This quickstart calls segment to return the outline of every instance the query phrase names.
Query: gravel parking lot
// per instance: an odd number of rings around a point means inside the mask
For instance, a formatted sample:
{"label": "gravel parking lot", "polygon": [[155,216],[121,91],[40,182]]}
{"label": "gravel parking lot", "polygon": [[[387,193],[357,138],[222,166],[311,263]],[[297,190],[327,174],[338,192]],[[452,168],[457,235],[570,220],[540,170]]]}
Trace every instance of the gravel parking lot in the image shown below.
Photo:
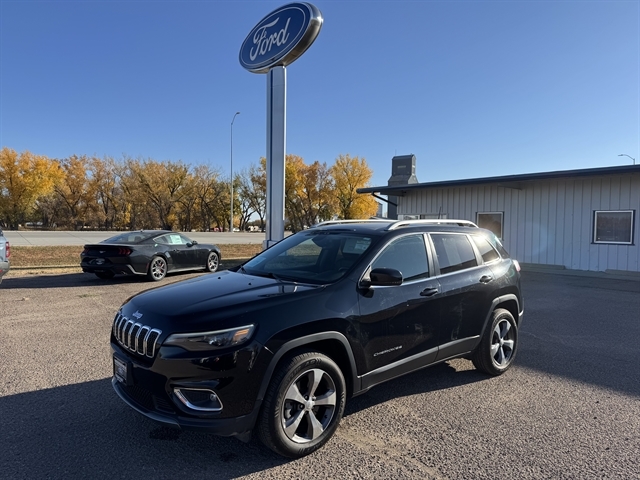
{"label": "gravel parking lot", "polygon": [[[456,360],[391,381],[348,403],[345,417],[334,438],[322,450],[293,462],[276,456],[253,439],[248,445],[233,439],[168,429],[152,423],[122,403],[111,388],[110,326],[116,310],[129,295],[156,286],[130,277],[105,282],[85,273],[6,278],[0,290],[0,477],[15,479],[62,478],[66,479],[103,478],[206,479],[227,478],[282,479],[286,478],[465,479],[628,479],[639,478],[640,424],[640,282],[528,272],[524,274],[525,322],[520,332],[520,347],[514,368],[499,378],[489,378],[475,371],[467,360]],[[168,276],[162,284],[190,278],[198,274]]]}

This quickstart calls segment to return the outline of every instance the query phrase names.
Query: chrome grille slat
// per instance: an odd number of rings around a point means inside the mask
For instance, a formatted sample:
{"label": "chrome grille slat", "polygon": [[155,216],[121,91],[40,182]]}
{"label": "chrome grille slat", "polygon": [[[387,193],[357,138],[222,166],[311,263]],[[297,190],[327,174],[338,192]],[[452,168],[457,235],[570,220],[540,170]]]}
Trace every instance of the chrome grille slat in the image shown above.
{"label": "chrome grille slat", "polygon": [[130,320],[119,312],[114,319],[113,328],[113,334],[119,344],[128,350],[138,355],[150,358],[154,357],[158,340],[162,332],[162,330],[154,329],[149,326]]}
{"label": "chrome grille slat", "polygon": [[128,320],[125,325],[125,343],[128,349],[129,347],[130,349],[131,337],[131,332],[134,326],[135,322],[131,321],[133,320]]}
{"label": "chrome grille slat", "polygon": [[142,326],[139,331],[139,335],[137,340],[136,353],[141,355],[145,355],[146,351],[147,340],[150,330],[149,326]]}

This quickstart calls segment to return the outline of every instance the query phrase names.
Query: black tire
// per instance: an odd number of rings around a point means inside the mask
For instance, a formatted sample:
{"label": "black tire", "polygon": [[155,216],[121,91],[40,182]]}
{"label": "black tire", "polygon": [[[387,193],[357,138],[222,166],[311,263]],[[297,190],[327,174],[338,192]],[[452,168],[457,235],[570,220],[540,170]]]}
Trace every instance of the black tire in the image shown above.
{"label": "black tire", "polygon": [[219,264],[219,257],[217,253],[213,251],[211,252],[210,252],[207,259],[206,270],[210,272],[214,272],[218,270]]}
{"label": "black tire", "polygon": [[112,279],[115,275],[116,274],[110,271],[106,271],[104,272],[94,272],[97,277],[104,280]]}
{"label": "black tire", "polygon": [[479,370],[493,376],[501,375],[510,367],[514,360],[516,355],[518,342],[518,328],[513,316],[508,310],[498,308],[493,312],[491,322],[485,332],[478,347],[472,356],[472,361],[475,367]]}
{"label": "black tire", "polygon": [[147,275],[148,280],[153,281],[159,281],[165,278],[167,271],[167,265],[166,261],[163,257],[159,256],[153,256],[149,264]]}
{"label": "black tire", "polygon": [[276,371],[267,390],[257,429],[258,436],[265,445],[280,455],[292,458],[298,458],[309,454],[323,446],[331,437],[337,428],[344,411],[346,400],[346,389],[343,374],[335,362],[323,354],[310,351],[297,354],[286,360]]}

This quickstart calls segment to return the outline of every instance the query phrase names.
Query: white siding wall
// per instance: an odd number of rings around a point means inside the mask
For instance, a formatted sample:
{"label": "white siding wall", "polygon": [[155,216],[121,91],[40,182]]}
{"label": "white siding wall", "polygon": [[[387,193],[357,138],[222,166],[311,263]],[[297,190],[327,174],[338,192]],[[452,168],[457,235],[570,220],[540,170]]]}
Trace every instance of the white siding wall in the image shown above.
{"label": "white siding wall", "polygon": [[[518,185],[521,189],[507,188],[491,184],[437,189],[433,188],[410,192],[404,197],[399,197],[398,214],[431,214],[441,212],[451,218],[467,219],[476,222],[476,212],[504,212],[503,243],[512,256],[522,262],[539,264],[562,265],[569,269],[604,271],[609,269],[640,272],[640,174],[633,174],[563,178],[523,182]],[[594,210],[624,210],[635,209],[633,245],[609,245],[592,243]]]}

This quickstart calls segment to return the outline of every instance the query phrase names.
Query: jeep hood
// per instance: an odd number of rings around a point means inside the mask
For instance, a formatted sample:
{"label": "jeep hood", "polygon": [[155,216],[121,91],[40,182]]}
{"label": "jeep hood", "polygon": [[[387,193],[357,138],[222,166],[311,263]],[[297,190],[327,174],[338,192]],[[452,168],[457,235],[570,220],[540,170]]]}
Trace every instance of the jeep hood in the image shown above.
{"label": "jeep hood", "polygon": [[298,296],[324,287],[320,285],[301,284],[228,271],[223,272],[207,274],[196,278],[148,290],[133,297],[123,305],[123,313],[129,317],[136,312],[145,316],[139,320],[144,324],[154,318],[159,321],[161,317],[167,321],[191,324],[190,319],[198,323],[204,320],[242,314],[260,308],[262,304],[284,300],[284,297]]}

